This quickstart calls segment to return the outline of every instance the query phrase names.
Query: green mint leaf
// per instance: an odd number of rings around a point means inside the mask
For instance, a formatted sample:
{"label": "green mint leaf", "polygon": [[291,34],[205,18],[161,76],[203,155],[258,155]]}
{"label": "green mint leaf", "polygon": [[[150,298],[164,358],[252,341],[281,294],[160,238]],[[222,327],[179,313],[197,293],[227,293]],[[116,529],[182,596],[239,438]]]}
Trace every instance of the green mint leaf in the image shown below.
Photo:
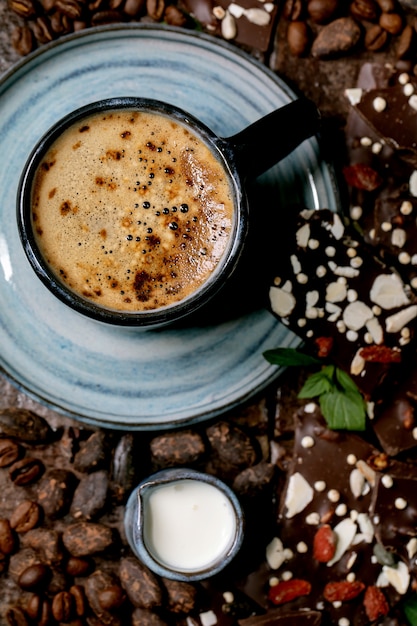
{"label": "green mint leaf", "polygon": [[319,401],[321,410],[330,429],[342,429],[360,431],[365,430],[366,420],[366,406],[363,397],[356,391],[341,391],[335,388],[325,393],[320,395]]}
{"label": "green mint leaf", "polygon": [[360,394],[359,390],[355,383],[350,376],[343,371],[338,368],[337,367],[335,373],[337,382],[342,389],[346,391],[351,391]]}
{"label": "green mint leaf", "polygon": [[406,618],[410,625],[411,626],[417,626],[417,594],[414,594],[408,598],[403,604],[403,610]]}
{"label": "green mint leaf", "polygon": [[327,368],[323,368],[321,371],[311,375],[308,377],[298,394],[298,398],[302,399],[318,397],[325,393],[331,392],[334,386],[331,380],[327,374]]}
{"label": "green mint leaf", "polygon": [[285,366],[307,366],[319,364],[319,360],[315,358],[291,348],[279,348],[266,351],[262,354],[271,364]]}

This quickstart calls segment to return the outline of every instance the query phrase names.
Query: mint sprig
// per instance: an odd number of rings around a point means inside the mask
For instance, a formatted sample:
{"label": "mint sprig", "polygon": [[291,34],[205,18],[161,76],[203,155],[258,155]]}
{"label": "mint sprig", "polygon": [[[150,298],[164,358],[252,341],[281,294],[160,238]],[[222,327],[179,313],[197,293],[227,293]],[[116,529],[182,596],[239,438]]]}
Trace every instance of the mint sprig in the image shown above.
{"label": "mint sprig", "polygon": [[[360,431],[366,430],[366,402],[353,380],[342,370],[333,365],[326,365],[308,377],[298,395],[299,399],[317,398],[324,418],[329,428],[336,430],[340,429]],[[280,348],[264,352],[264,357],[272,364],[284,366],[307,366],[321,364],[320,360],[293,349]]]}
{"label": "mint sprig", "polygon": [[407,598],[404,602],[402,606],[403,611],[406,618],[410,626],[417,626],[417,594],[414,594]]}

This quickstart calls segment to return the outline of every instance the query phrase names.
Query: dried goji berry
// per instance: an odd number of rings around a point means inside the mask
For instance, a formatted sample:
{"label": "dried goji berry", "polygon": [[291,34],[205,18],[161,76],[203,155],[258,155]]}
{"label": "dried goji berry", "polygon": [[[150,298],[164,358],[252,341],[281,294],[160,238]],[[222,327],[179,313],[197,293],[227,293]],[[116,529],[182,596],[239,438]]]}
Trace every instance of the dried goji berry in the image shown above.
{"label": "dried goji berry", "polygon": [[374,191],[384,182],[378,172],[368,165],[361,163],[346,166],[343,170],[343,174],[347,184],[352,187],[368,191]]}
{"label": "dried goji berry", "polygon": [[327,524],[325,524],[316,531],[313,542],[313,555],[316,560],[323,563],[327,563],[333,558],[336,548],[337,538],[331,527]]}
{"label": "dried goji berry", "polygon": [[315,343],[317,347],[317,356],[320,358],[327,358],[330,354],[333,347],[334,341],[332,337],[326,337],[322,336],[324,337],[319,337],[315,339]]}
{"label": "dried goji berry", "polygon": [[341,601],[348,601],[355,598],[363,591],[365,587],[364,583],[357,581],[338,581],[326,584],[323,594],[325,599],[330,602]]}
{"label": "dried goji berry", "polygon": [[308,595],[311,591],[311,585],[308,581],[301,579],[291,579],[286,581],[282,581],[270,587],[268,597],[276,605],[280,605],[293,600],[304,595]]}
{"label": "dried goji berry", "polygon": [[359,354],[364,360],[369,362],[386,363],[397,363],[401,362],[401,352],[397,349],[389,348],[388,346],[380,345],[376,345],[372,346],[368,346],[361,349]]}
{"label": "dried goji berry", "polygon": [[370,586],[366,589],[363,602],[368,619],[372,622],[388,614],[390,608],[384,594],[380,588],[375,586]]}

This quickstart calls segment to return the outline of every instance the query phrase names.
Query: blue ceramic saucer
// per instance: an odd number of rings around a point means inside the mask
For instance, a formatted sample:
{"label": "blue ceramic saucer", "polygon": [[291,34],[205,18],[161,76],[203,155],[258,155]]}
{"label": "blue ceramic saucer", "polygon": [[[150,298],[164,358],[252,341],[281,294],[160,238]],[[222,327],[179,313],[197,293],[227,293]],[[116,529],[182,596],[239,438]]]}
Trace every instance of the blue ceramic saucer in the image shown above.
{"label": "blue ceramic saucer", "polygon": [[[262,116],[294,99],[294,94],[285,83],[259,63],[233,46],[206,35],[173,28],[148,25],[122,25],[83,31],[43,47],[17,64],[0,80],[0,134],[2,141],[0,180],[0,364],[4,374],[21,389],[37,400],[60,412],[96,426],[142,430],[172,427],[199,422],[234,407],[262,390],[276,378],[280,371],[266,362],[261,352],[277,346],[297,346],[298,340],[256,301],[249,311],[239,311],[221,321],[215,320],[182,328],[140,333],[107,327],[81,317],[56,300],[33,274],[19,241],[15,215],[16,195],[20,173],[31,150],[42,134],[59,119],[76,108],[102,98],[131,95],[159,99],[188,110],[220,136],[232,135]],[[310,208],[337,207],[338,201],[330,169],[321,157],[317,139],[310,139],[259,179],[259,185],[267,189],[271,205],[278,208],[300,201]]]}

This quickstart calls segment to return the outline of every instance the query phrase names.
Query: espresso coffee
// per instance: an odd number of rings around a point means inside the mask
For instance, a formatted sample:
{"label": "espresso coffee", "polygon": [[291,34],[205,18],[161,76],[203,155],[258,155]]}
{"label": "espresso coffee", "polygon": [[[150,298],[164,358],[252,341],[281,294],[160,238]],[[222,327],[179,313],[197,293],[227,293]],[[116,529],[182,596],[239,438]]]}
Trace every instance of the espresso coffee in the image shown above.
{"label": "espresso coffee", "polygon": [[229,246],[234,220],[234,188],[226,168],[210,147],[184,123],[156,111],[119,110],[97,113],[71,126],[54,142],[41,162],[35,177],[32,194],[32,218],[37,244],[44,258],[58,278],[76,293],[102,307],[123,311],[144,311],[169,306],[193,294],[212,275]]}

